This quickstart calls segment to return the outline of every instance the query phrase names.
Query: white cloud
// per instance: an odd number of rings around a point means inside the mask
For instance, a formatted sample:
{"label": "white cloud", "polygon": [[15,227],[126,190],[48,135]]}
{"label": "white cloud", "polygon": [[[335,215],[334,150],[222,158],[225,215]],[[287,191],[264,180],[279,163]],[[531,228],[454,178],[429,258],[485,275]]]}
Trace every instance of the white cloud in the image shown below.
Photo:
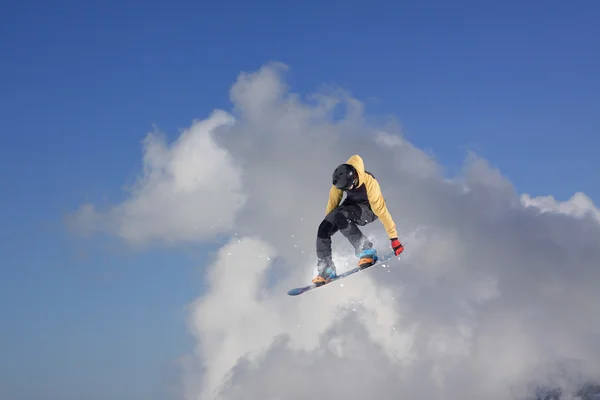
{"label": "white cloud", "polygon": [[241,190],[241,171],[228,151],[216,144],[214,137],[218,130],[234,124],[234,118],[226,112],[216,111],[205,120],[196,122],[179,137],[173,144],[169,145],[160,133],[150,133],[144,141],[144,173],[130,190],[130,196],[124,201],[104,213],[97,212],[92,204],[84,204],[73,218],[75,224],[86,230],[104,230],[115,233],[131,243],[142,244],[151,241],[175,242],[200,240],[230,230],[240,209],[246,200]]}
{"label": "white cloud", "polygon": [[541,213],[549,212],[560,213],[578,217],[590,216],[600,222],[600,210],[596,208],[592,200],[583,193],[579,192],[573,195],[569,200],[562,202],[557,201],[553,196],[546,196],[532,197],[528,194],[524,194],[520,197],[525,206],[537,208]]}
{"label": "white cloud", "polygon": [[[304,99],[290,92],[281,75],[285,67],[269,64],[255,73],[242,74],[231,90],[235,123],[228,114],[219,114],[227,128],[209,136],[214,129],[196,125],[171,148],[161,143],[145,153],[154,166],[168,166],[169,175],[148,173],[138,192],[108,217],[139,232],[125,237],[139,239],[141,224],[124,213],[148,202],[158,214],[146,213],[154,223],[153,236],[175,240],[204,238],[193,234],[189,224],[168,224],[184,209],[197,210],[194,223],[203,226],[221,219],[238,234],[218,252],[207,270],[209,289],[190,306],[190,327],[199,344],[184,377],[186,400],[240,399],[371,398],[484,399],[532,398],[537,385],[568,391],[600,375],[600,320],[597,316],[600,299],[597,283],[600,279],[600,223],[573,210],[584,209],[597,214],[599,210],[581,194],[565,204],[518,195],[509,181],[483,159],[469,155],[462,176],[446,179],[437,161],[405,140],[395,125],[375,126],[364,116],[361,103],[340,90]],[[314,250],[317,227],[324,214],[332,169],[353,154],[360,154],[379,181],[402,240],[407,242],[405,254],[385,268],[380,267],[295,298],[287,296],[287,289],[309,282],[315,263]],[[345,240],[338,233],[333,240],[339,270],[343,271],[356,263]],[[378,221],[365,228],[383,253],[390,248],[382,226]],[[192,179],[198,163],[219,168],[219,172]],[[89,212],[81,215],[95,223],[103,217]],[[341,118],[331,117],[342,106],[349,112]],[[226,171],[226,184],[211,179]],[[171,194],[164,200],[159,184]],[[202,158],[217,151],[214,160]],[[206,124],[220,125],[209,118]]]}

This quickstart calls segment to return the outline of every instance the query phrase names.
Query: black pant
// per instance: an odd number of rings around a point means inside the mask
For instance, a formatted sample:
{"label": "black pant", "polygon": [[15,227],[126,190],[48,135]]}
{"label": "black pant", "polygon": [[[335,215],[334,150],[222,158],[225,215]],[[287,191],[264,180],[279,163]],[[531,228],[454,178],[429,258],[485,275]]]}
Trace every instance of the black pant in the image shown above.
{"label": "black pant", "polygon": [[317,257],[320,265],[324,262],[327,264],[331,262],[331,255],[332,251],[331,246],[331,237],[339,230],[349,241],[357,253],[361,251],[365,248],[369,248],[373,246],[357,226],[363,226],[376,220],[378,218],[371,209],[369,203],[343,203],[328,214],[321,223],[318,228],[316,244]]}

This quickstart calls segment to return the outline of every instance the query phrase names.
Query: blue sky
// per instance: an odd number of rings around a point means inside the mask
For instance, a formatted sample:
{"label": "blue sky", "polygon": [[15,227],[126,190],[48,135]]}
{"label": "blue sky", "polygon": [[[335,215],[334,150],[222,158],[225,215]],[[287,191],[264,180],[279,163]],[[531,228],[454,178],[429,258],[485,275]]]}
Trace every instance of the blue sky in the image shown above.
{"label": "blue sky", "polygon": [[154,123],[173,137],[194,119],[205,117],[215,108],[229,108],[228,90],[240,71],[250,71],[273,59],[290,65],[288,77],[293,90],[305,94],[327,83],[339,84],[367,102],[367,112],[397,115],[409,141],[430,150],[455,173],[470,147],[502,169],[520,191],[536,195],[552,194],[562,200],[581,190],[600,204],[600,162],[597,156],[600,126],[600,57],[598,15],[600,4],[591,1],[527,3],[507,0],[501,5],[474,1],[364,2],[224,3],[130,1],[90,3],[67,1],[52,3],[25,1],[6,5],[0,19],[0,106],[2,203],[0,233],[0,319],[0,397],[21,394],[25,400],[50,391],[64,398],[163,399],[160,387],[172,359],[190,351],[192,344],[185,331],[184,308],[203,288],[196,266],[203,258],[203,249],[132,253],[111,242],[96,242],[70,236],[63,227],[63,216],[88,200],[97,204],[121,200],[123,184],[131,183],[140,169],[141,141]]}

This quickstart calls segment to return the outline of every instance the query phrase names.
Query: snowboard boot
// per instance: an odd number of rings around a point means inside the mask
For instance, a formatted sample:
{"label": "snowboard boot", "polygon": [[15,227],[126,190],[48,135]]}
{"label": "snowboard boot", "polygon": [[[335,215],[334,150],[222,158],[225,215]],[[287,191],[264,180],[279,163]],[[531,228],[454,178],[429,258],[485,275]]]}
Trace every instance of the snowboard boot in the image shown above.
{"label": "snowboard boot", "polygon": [[358,265],[360,269],[364,269],[371,266],[377,262],[378,258],[377,254],[377,250],[371,247],[366,247],[358,254],[359,260]]}
{"label": "snowboard boot", "polygon": [[317,266],[319,271],[318,275],[315,276],[312,281],[314,283],[318,286],[322,285],[328,282],[332,279],[336,277],[336,268],[331,258],[325,259],[319,259]]}

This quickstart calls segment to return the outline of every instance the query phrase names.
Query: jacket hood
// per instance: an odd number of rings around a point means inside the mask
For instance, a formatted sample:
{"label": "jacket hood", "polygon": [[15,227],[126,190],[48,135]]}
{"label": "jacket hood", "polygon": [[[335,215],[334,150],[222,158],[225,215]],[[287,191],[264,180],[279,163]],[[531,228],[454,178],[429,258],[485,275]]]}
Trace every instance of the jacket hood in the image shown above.
{"label": "jacket hood", "polygon": [[364,182],[365,169],[363,159],[358,155],[353,155],[348,159],[346,163],[352,166],[356,169],[358,176],[358,186],[362,185]]}

